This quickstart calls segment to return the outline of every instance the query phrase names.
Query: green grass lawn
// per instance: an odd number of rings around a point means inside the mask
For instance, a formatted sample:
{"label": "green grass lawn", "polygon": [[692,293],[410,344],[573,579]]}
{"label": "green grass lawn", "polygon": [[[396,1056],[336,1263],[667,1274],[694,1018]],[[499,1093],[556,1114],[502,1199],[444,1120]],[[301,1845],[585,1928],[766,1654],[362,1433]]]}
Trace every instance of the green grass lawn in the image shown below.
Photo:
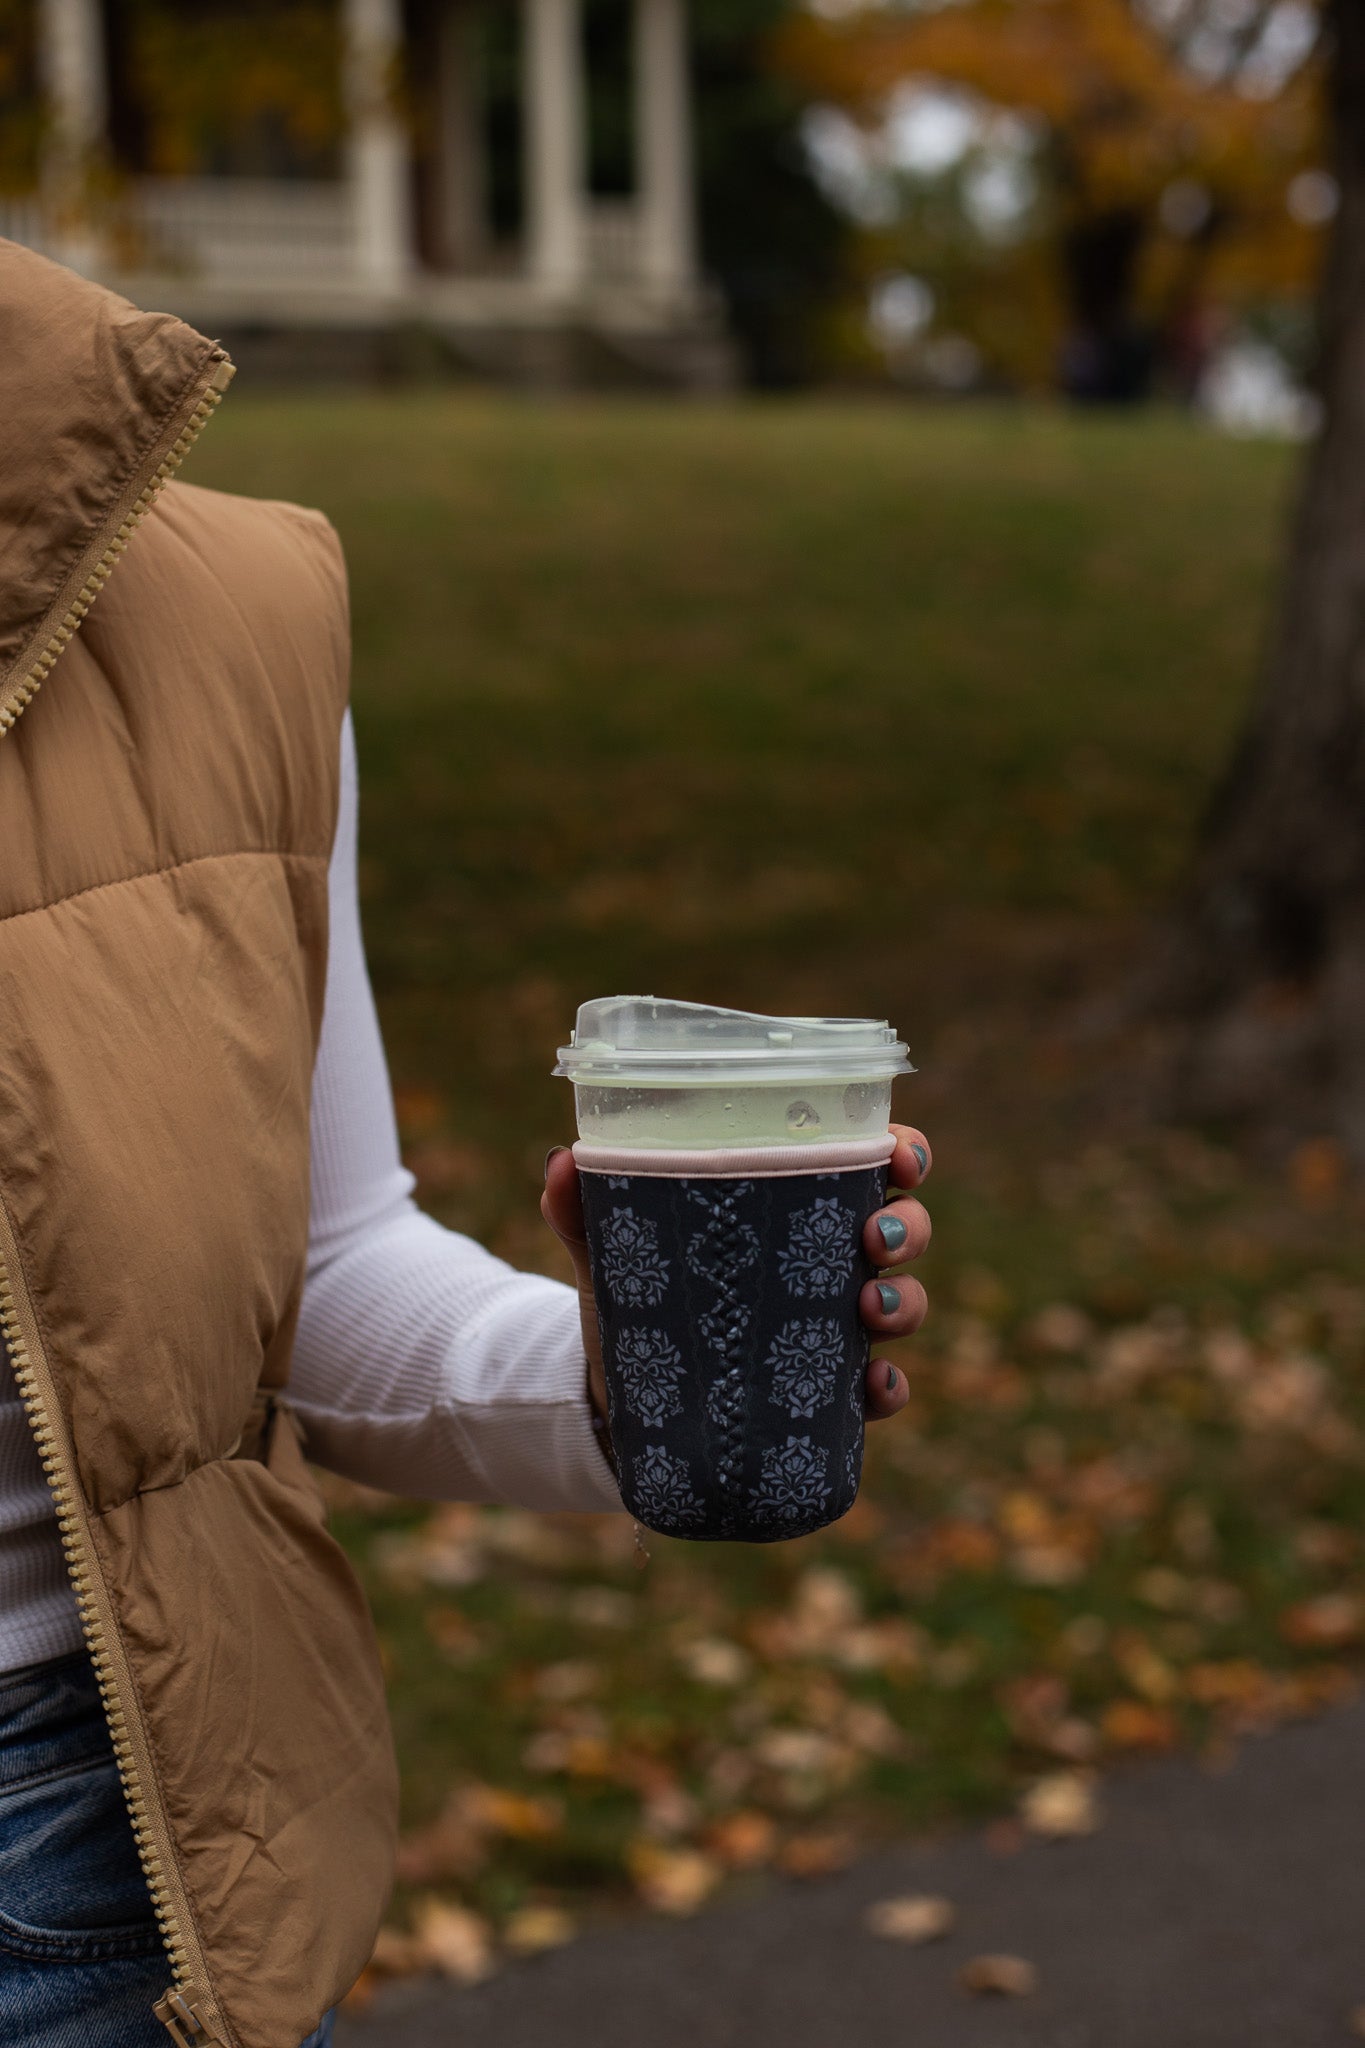
{"label": "green grass lawn", "polygon": [[1329,1147],[1309,1146],[1280,1174],[1217,1135],[1148,1129],[1131,1083],[1141,1045],[1070,1029],[1076,1007],[1126,974],[1176,878],[1199,808],[1246,700],[1269,607],[1291,463],[1279,448],[1216,439],[1181,420],[833,405],[543,405],[429,394],[264,399],[236,390],[192,459],[191,480],[323,506],[343,533],[352,569],[367,937],[410,1155],[428,1207],[520,1263],[560,1271],[536,1213],[544,1148],[571,1134],[569,1090],[548,1073],[581,999],[634,988],[775,1010],[889,1015],[921,1064],[899,1102],[935,1139],[933,1321],[904,1358],[915,1390],[912,1419],[880,1433],[861,1506],[827,1536],[761,1553],[657,1543],[639,1571],[624,1525],[399,1506],[338,1493],[337,1521],[368,1583],[386,1646],[413,1828],[400,1906],[437,1927],[441,1900],[535,1939],[528,1908],[693,1903],[728,1871],[819,1868],[876,1831],[1010,1806],[1037,1775],[1270,1720],[1331,1695],[1359,1642],[1365,1299],[1349,1278],[1363,1214]]}

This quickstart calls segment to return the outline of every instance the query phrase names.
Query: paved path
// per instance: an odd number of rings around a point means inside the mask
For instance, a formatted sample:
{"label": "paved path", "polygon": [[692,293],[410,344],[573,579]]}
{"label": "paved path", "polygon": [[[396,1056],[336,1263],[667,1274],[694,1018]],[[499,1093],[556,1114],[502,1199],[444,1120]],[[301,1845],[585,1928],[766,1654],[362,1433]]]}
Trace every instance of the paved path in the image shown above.
{"label": "paved path", "polygon": [[[625,1924],[504,1972],[475,1991],[418,1983],[387,1986],[366,2017],[339,2025],[336,2048],[909,2048],[1349,2048],[1351,2008],[1365,2002],[1365,1703],[1355,1703],[1320,1720],[1245,1744],[1231,1770],[1213,1775],[1184,1760],[1133,1769],[1106,1788],[1107,1824],[1095,1837],[999,1854],[979,1835],[881,1853],[828,1881],[782,1885],[683,1922]],[[958,1905],[958,1927],[948,1940],[914,1950],[870,1937],[861,1924],[867,1903],[906,1890],[943,1893]],[[1027,1957],[1040,1971],[1039,1993],[1028,2000],[969,1999],[954,1980],[967,1957],[1000,1950]]]}

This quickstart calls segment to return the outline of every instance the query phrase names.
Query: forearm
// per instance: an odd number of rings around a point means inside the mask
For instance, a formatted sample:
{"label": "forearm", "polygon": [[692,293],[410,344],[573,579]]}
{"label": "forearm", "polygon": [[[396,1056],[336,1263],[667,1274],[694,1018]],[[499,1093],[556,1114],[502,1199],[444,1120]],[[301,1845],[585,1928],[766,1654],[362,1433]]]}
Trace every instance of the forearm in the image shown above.
{"label": "forearm", "polygon": [[554,1281],[517,1272],[472,1241],[424,1217],[411,1201],[412,1177],[402,1167],[386,1061],[365,965],[356,889],[357,779],[349,719],[342,739],[340,815],[329,880],[330,940],[326,997],[312,1099],[312,1195],[307,1274],[289,1389],[315,1461],[383,1490],[420,1497],[503,1500],[538,1509],[620,1508],[619,1497],[592,1428],[577,1295]]}
{"label": "forearm", "polygon": [[517,1272],[467,1238],[448,1231],[407,1203],[309,1275],[294,1354],[290,1396],[305,1430],[308,1455],[331,1469],[383,1490],[430,1498],[509,1502],[534,1509],[619,1510],[619,1496],[592,1429],[577,1297],[559,1282]]}

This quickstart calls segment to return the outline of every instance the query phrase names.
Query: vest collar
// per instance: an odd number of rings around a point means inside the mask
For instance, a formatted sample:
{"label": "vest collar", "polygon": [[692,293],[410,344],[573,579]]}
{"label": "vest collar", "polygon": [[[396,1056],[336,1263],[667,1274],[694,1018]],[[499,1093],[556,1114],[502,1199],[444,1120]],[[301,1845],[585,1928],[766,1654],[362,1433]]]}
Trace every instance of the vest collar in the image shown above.
{"label": "vest collar", "polygon": [[13,726],[84,617],[136,528],[216,407],[234,371],[224,350],[170,315],[142,312],[118,296],[13,242],[0,240],[0,738]]}

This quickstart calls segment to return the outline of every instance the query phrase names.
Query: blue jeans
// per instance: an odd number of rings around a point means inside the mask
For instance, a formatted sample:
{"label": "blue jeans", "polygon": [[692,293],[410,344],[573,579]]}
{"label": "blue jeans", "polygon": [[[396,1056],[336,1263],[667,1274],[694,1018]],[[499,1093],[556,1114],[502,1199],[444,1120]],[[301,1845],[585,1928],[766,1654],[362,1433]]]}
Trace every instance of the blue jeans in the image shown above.
{"label": "blue jeans", "polygon": [[[171,2037],[151,2009],[170,1981],[166,1956],[141,1869],[91,1662],[84,1650],[0,1675],[0,2042],[7,2048],[170,2048]],[[301,2048],[326,2048],[332,2037],[330,2013]]]}

